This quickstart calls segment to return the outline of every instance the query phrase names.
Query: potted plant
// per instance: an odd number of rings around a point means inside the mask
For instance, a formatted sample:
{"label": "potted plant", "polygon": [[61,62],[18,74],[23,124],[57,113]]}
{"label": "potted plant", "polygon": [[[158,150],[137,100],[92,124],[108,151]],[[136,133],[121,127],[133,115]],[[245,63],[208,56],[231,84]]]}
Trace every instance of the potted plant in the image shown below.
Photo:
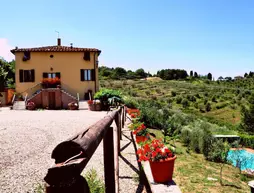
{"label": "potted plant", "polygon": [[119,91],[110,89],[99,89],[101,90],[96,93],[95,94],[94,99],[96,99],[100,100],[101,104],[102,110],[109,110],[109,107],[112,106],[117,106],[123,102],[123,101],[121,97],[121,93]]}
{"label": "potted plant", "polygon": [[150,166],[153,177],[155,182],[160,183],[164,183],[172,180],[173,173],[174,169],[174,164],[176,157],[177,156],[163,144],[161,140],[155,139],[148,143],[146,144],[142,147],[137,150],[137,153],[139,157],[139,161],[149,161]]}
{"label": "potted plant", "polygon": [[42,87],[45,88],[61,88],[61,82],[59,78],[57,77],[53,78],[43,78],[42,83]]}
{"label": "potted plant", "polygon": [[29,101],[26,106],[28,110],[35,110],[36,106],[34,102],[30,101]]}
{"label": "potted plant", "polygon": [[136,142],[139,143],[144,142],[149,139],[149,133],[147,129],[143,123],[137,127],[133,132],[134,135],[136,135]]}
{"label": "potted plant", "polygon": [[89,108],[89,110],[94,111],[100,111],[101,109],[101,104],[100,100],[89,100],[87,101]]}
{"label": "potted plant", "polygon": [[72,102],[68,104],[68,108],[71,110],[78,110],[78,103],[76,102]]}

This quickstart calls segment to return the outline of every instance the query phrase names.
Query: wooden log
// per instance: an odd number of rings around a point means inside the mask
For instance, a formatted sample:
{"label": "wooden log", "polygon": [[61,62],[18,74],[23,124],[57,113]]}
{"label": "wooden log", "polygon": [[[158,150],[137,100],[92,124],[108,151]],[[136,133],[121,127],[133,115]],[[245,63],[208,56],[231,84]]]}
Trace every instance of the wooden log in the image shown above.
{"label": "wooden log", "polygon": [[[121,116],[122,115],[121,121],[122,119],[122,128],[124,128],[125,122],[125,109],[126,108],[122,107],[121,106],[122,112]],[[122,136],[121,139],[122,141]]]}
{"label": "wooden log", "polygon": [[[48,173],[44,179],[50,186],[57,186],[68,181],[73,178],[75,178],[80,175],[80,174],[86,165],[97,148],[114,119],[114,118],[118,116],[118,110],[116,110],[93,125],[71,138],[63,142],[56,146],[52,153],[52,158],[54,158],[56,165],[48,169]],[[74,157],[74,160],[65,161],[73,157]]]}
{"label": "wooden log", "polygon": [[114,147],[113,128],[109,128],[106,133],[103,141],[104,155],[104,166],[105,186],[105,193],[116,193],[115,183],[115,179],[114,162]]}
{"label": "wooden log", "polygon": [[116,192],[118,193],[119,191],[119,153],[121,152],[117,151],[120,149],[119,145],[121,144],[117,142],[120,142],[118,132],[119,132],[117,128],[118,127],[114,127],[114,158],[115,162],[114,160],[115,164],[115,182]]}

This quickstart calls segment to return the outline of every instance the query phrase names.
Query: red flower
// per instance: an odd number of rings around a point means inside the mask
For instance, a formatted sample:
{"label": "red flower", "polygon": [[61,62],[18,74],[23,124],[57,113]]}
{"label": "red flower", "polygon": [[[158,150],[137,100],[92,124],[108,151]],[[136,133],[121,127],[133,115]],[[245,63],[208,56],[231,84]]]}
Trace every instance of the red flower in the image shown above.
{"label": "red flower", "polygon": [[164,145],[161,140],[154,139],[150,144],[146,144],[142,147],[137,150],[137,153],[139,157],[139,161],[148,161],[146,160],[155,161],[161,161],[166,160],[169,158],[174,157],[174,154],[166,147]]}

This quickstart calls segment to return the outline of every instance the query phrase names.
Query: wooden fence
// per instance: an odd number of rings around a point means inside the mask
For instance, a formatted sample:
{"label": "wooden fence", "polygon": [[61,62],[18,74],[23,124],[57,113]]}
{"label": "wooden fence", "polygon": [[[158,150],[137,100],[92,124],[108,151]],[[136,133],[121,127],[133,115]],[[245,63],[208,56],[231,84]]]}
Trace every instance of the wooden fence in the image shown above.
{"label": "wooden fence", "polygon": [[[44,179],[46,182],[46,193],[86,193],[90,192],[86,180],[81,175],[81,173],[86,166],[92,156],[102,140],[103,138],[104,162],[105,190],[106,193],[119,193],[119,164],[120,142],[122,135],[122,128],[126,120],[126,112],[125,107],[121,106],[118,110],[113,111],[105,117],[93,125],[69,139],[57,145],[53,151],[51,157],[55,159],[55,163],[52,167],[48,169],[48,173]],[[112,126],[113,122],[115,122],[116,126]]]}

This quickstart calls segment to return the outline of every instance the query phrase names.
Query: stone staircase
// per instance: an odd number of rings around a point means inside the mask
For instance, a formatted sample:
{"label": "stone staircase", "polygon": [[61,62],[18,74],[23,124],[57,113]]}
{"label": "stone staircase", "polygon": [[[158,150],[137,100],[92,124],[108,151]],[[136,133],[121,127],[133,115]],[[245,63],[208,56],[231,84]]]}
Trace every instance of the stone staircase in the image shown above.
{"label": "stone staircase", "polygon": [[83,100],[79,101],[79,109],[82,110],[88,110],[88,105],[87,101]]}
{"label": "stone staircase", "polygon": [[61,89],[62,93],[64,93],[75,100],[78,100],[77,97],[76,97],[72,95],[68,92],[63,89]]}
{"label": "stone staircase", "polygon": [[26,102],[24,101],[14,101],[14,103],[12,109],[15,110],[26,110]]}

